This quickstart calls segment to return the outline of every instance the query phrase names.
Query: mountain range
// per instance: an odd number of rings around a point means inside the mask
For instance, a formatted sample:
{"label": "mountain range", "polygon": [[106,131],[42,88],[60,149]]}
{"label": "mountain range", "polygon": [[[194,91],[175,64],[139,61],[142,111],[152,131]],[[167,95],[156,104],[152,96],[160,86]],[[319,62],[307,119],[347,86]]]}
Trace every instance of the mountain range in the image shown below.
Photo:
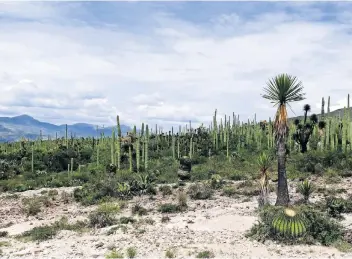
{"label": "mountain range", "polygon": [[[65,136],[65,131],[66,125],[57,125],[37,120],[28,115],[19,115],[21,116],[9,117],[0,117],[0,142],[9,142],[18,140],[24,137],[28,139],[37,139],[42,133],[43,139],[47,139],[48,137],[55,138],[56,136],[61,137]],[[111,136],[113,128],[117,129],[116,126],[104,127],[105,128],[99,127],[98,132],[96,125],[85,123],[75,123],[77,124],[67,125],[68,129],[68,136],[83,137],[93,136],[96,137],[103,133],[107,136]],[[344,109],[339,109],[325,114],[325,116],[338,116],[342,117],[344,113]],[[123,135],[132,130],[128,125],[121,125],[121,131]],[[296,117],[292,117],[289,119],[302,119],[304,116],[297,116]],[[350,115],[352,119],[352,107],[350,108]],[[320,118],[320,114],[316,115]]]}
{"label": "mountain range", "polygon": [[[342,108],[340,109],[339,109],[332,111],[328,112],[330,113],[325,112],[324,116],[327,117],[340,117],[342,119],[344,115],[344,109]],[[304,117],[303,113],[304,114],[303,110],[299,113],[303,114],[295,117],[291,117],[290,119],[297,119],[302,120]],[[346,108],[346,112],[349,108],[349,113],[351,120],[352,118],[352,107],[348,108]],[[321,118],[321,114],[316,113],[316,116],[317,114],[319,121]],[[308,118],[314,113],[309,112],[308,114]]]}
{"label": "mountain range", "polygon": [[[9,142],[18,140],[24,137],[28,139],[37,139],[42,133],[43,139],[47,139],[48,137],[55,138],[56,136],[61,137],[65,136],[66,125],[57,125],[37,120],[32,117],[28,115],[19,115],[21,116],[9,117],[0,117],[0,142]],[[71,135],[78,137],[98,136],[102,133],[107,136],[110,136],[114,127],[116,130],[116,126],[106,127],[99,127],[97,132],[97,126],[95,125],[84,123],[75,123],[77,124],[67,125],[69,138]],[[130,127],[125,125],[121,125],[121,129],[122,135],[132,130]]]}

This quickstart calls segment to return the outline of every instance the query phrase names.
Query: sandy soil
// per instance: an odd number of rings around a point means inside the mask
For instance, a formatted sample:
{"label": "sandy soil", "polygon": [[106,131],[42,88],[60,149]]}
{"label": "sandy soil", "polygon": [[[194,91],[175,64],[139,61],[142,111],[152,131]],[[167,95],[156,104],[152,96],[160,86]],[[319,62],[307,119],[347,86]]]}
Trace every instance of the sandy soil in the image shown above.
{"label": "sandy soil", "polygon": [[[256,197],[245,197],[233,198],[216,195],[211,200],[199,201],[188,200],[189,210],[183,213],[169,214],[170,222],[161,223],[162,214],[156,211],[158,204],[168,202],[177,202],[176,195],[164,198],[159,194],[154,201],[146,197],[138,197],[129,202],[129,207],[122,210],[121,215],[126,216],[131,216],[131,208],[134,203],[141,203],[145,208],[154,210],[147,215],[142,217],[135,216],[139,219],[148,218],[155,220],[155,225],[141,224],[127,225],[127,231],[118,230],[115,234],[107,235],[107,231],[112,227],[93,229],[83,233],[79,233],[71,231],[62,231],[53,239],[38,243],[30,242],[21,242],[11,237],[37,226],[49,224],[65,216],[72,222],[79,220],[86,219],[89,212],[95,209],[95,206],[84,207],[72,201],[66,205],[59,201],[61,191],[72,193],[74,188],[58,188],[59,193],[58,200],[35,217],[28,217],[22,212],[20,197],[10,199],[7,194],[1,194],[0,199],[0,231],[8,231],[10,236],[6,238],[0,238],[0,242],[7,241],[11,245],[0,247],[3,253],[2,258],[66,258],[103,258],[112,248],[121,249],[124,253],[127,248],[132,246],[137,249],[137,258],[165,258],[165,250],[174,250],[177,258],[195,258],[198,252],[209,250],[213,252],[216,258],[244,258],[248,257],[263,258],[327,258],[352,257],[352,254],[341,253],[335,248],[316,246],[283,246],[267,240],[264,244],[252,241],[244,237],[244,233],[254,224],[257,219],[255,211],[257,204]],[[21,197],[39,195],[43,189],[17,194]],[[349,228],[352,223],[351,215],[347,215],[343,223]],[[276,194],[272,193],[270,199],[274,204]],[[350,183],[350,179],[343,184],[347,190]],[[297,196],[291,183],[292,196]],[[317,194],[312,199],[319,199],[321,195]],[[6,226],[11,222],[12,226]],[[329,187],[337,187],[333,185]]]}

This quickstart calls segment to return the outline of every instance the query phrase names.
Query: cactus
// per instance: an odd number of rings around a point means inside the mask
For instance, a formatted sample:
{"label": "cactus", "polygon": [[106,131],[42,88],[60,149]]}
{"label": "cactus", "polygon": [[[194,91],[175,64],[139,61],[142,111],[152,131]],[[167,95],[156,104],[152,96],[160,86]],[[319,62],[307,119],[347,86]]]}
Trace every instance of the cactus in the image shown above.
{"label": "cactus", "polygon": [[146,125],[145,144],[144,142],[145,147],[144,145],[145,153],[145,163],[144,165],[146,172],[148,168],[148,152],[149,136],[149,130],[148,125]]}
{"label": "cactus", "polygon": [[66,123],[65,125],[65,143],[67,150],[68,148],[68,127]]}
{"label": "cactus", "polygon": [[120,124],[119,117],[118,114],[116,119],[117,121],[117,132],[118,136],[117,143],[117,148],[116,152],[117,158],[117,169],[120,170],[121,168],[121,140],[122,134]]}
{"label": "cactus", "polygon": [[137,172],[139,172],[140,164],[140,136],[138,136],[136,140],[136,160]]}
{"label": "cactus", "polygon": [[282,235],[285,236],[293,237],[297,237],[301,236],[306,233],[307,229],[306,224],[304,217],[299,214],[294,210],[293,209],[285,208],[284,210],[277,215],[274,219],[272,223],[272,226],[277,233]]}
{"label": "cactus", "polygon": [[115,132],[116,131],[112,130],[112,134],[111,145],[111,164],[116,164],[115,157]]}
{"label": "cactus", "polygon": [[31,149],[31,171],[33,175],[34,172],[34,147],[32,144]]}
{"label": "cactus", "polygon": [[132,149],[130,144],[129,147],[129,171],[132,172],[133,171],[132,162]]}

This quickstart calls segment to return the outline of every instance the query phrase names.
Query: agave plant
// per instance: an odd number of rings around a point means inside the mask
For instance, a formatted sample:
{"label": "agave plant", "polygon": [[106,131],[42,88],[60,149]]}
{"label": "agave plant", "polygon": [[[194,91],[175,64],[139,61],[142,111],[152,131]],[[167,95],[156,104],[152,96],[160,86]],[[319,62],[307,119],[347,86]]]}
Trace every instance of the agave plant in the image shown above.
{"label": "agave plant", "polygon": [[314,192],[314,187],[312,183],[306,179],[303,182],[298,185],[298,187],[297,187],[300,194],[303,195],[304,201],[306,203],[308,203],[310,195]]}
{"label": "agave plant", "polygon": [[345,204],[343,200],[344,199],[333,197],[327,197],[326,200],[326,205],[327,211],[330,216],[334,218],[340,219],[342,218],[341,214],[345,209]]}
{"label": "agave plant", "polygon": [[307,228],[305,218],[295,210],[290,208],[286,208],[280,212],[273,220],[272,222],[272,226],[275,232],[281,235],[286,238],[296,238],[303,235],[307,232]]}
{"label": "agave plant", "polygon": [[123,198],[127,198],[131,196],[131,189],[129,184],[125,183],[117,183],[117,192],[119,197],[123,199]]}
{"label": "agave plant", "polygon": [[269,191],[268,187],[269,181],[268,169],[269,169],[271,163],[271,159],[267,153],[263,153],[259,156],[258,160],[258,164],[260,168],[261,177],[260,181],[261,193],[259,199],[259,205],[260,207],[263,206],[268,203],[268,195]]}

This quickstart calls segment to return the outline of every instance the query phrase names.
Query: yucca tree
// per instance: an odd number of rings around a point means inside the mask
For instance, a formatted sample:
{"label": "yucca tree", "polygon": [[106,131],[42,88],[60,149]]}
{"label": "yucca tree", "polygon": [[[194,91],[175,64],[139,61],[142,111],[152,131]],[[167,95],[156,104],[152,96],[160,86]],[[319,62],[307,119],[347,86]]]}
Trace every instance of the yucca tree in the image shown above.
{"label": "yucca tree", "polygon": [[262,97],[271,101],[274,105],[278,107],[274,124],[274,132],[277,145],[278,167],[278,184],[276,205],[286,206],[289,202],[289,198],[286,171],[286,142],[289,130],[287,112],[286,106],[290,103],[300,101],[305,99],[304,95],[302,82],[295,77],[287,74],[281,74],[269,80],[264,88],[265,93]]}

